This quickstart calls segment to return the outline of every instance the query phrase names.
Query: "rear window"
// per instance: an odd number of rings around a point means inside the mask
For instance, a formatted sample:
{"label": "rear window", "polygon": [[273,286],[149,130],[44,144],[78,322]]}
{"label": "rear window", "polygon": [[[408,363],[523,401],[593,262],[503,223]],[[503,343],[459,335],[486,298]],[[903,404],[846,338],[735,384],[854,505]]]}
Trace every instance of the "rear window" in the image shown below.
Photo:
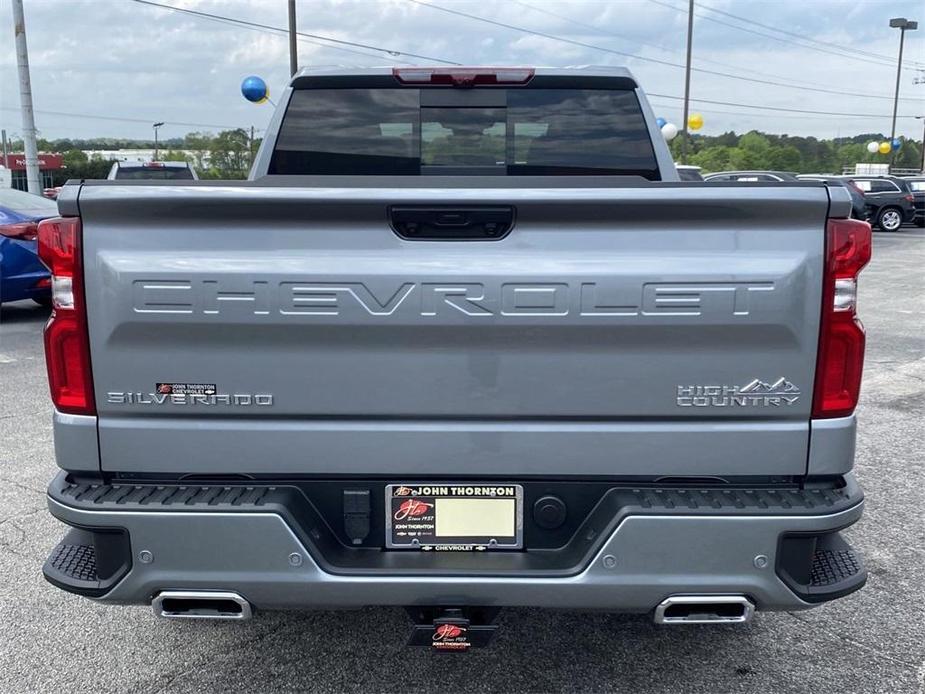
{"label": "rear window", "polygon": [[857,179],[855,182],[858,187],[865,192],[876,193],[890,193],[903,192],[904,187],[900,183],[885,179]]}
{"label": "rear window", "polygon": [[732,177],[732,180],[739,182],[781,182],[782,179],[776,176],[765,174],[746,174]]}
{"label": "rear window", "polygon": [[161,168],[153,167],[121,167],[120,165],[115,176],[116,180],[130,180],[134,179],[155,180],[193,180],[193,175],[191,170],[187,167],[165,167]]}
{"label": "rear window", "polygon": [[[633,91],[580,89],[443,90],[449,105],[433,105],[441,99],[428,98],[422,106],[421,89],[403,88],[395,89],[315,89],[294,91],[282,124],[269,169],[270,174],[361,175],[638,175],[657,181],[658,167],[638,99]],[[479,93],[490,92],[482,104]]]}

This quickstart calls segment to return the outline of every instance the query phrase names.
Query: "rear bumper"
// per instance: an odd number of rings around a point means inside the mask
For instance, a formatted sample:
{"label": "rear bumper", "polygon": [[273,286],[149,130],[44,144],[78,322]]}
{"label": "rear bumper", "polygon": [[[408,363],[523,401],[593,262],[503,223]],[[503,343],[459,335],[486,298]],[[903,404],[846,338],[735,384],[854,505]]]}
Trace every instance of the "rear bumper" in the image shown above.
{"label": "rear bumper", "polygon": [[[49,508],[55,517],[75,528],[46,562],[45,575],[59,587],[110,602],[148,604],[160,591],[181,589],[234,591],[260,609],[352,607],[369,605],[524,606],[648,612],[672,594],[742,594],[763,610],[797,610],[860,589],[867,575],[858,557],[842,541],[837,532],[860,519],[863,499],[852,477],[840,493],[757,494],[754,505],[740,503],[745,496],[724,491],[697,491],[704,501],[645,508],[624,504],[600,538],[588,538],[588,550],[572,571],[521,570],[496,553],[497,564],[483,552],[477,561],[487,562],[478,572],[466,567],[473,554],[404,553],[404,558],[420,565],[396,561],[398,553],[372,550],[376,567],[331,566],[321,545],[324,531],[273,502],[223,504],[221,492],[199,504],[146,504],[132,500],[131,488],[98,487],[76,494],[61,493],[67,482],[60,476],[49,488]],[[108,567],[95,581],[84,557],[79,581],[67,575],[76,558],[94,552],[122,552],[122,556],[96,557],[95,564]],[[97,550],[73,549],[96,539]]]}

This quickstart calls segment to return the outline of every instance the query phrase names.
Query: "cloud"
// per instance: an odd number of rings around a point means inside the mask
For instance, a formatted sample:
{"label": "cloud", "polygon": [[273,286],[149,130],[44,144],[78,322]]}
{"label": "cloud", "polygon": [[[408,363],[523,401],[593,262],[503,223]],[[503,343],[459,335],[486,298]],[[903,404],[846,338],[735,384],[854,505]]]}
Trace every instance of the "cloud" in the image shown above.
{"label": "cloud", "polygon": [[[245,103],[237,88],[247,74],[262,74],[277,95],[288,80],[287,36],[194,17],[125,0],[31,0],[25,4],[37,125],[44,137],[151,136],[149,121],[167,121],[162,136],[179,136],[194,128],[176,123],[265,127],[273,109]],[[888,17],[904,15],[925,22],[922,6],[915,0],[878,1],[798,0],[758,3],[709,0],[699,2],[694,35],[695,67],[811,89],[801,90],[694,72],[691,92],[696,99],[822,111],[877,114],[878,118],[803,115],[694,102],[694,109],[705,116],[704,133],[756,129],[824,137],[889,130],[892,104],[891,97],[896,66],[869,55],[895,56],[899,33],[888,27]],[[687,22],[684,0],[623,0],[615,1],[511,0],[493,5],[475,0],[432,0],[447,8],[604,49],[571,44],[459,16],[403,0],[299,0],[299,29],[315,34],[470,64],[617,64],[630,66],[647,92],[676,96],[683,93],[683,69],[651,61],[683,64]],[[10,4],[0,2],[0,124],[12,134],[21,130]],[[167,4],[278,27],[287,24],[285,3],[274,0],[156,0]],[[368,48],[324,45],[300,40],[300,61],[306,65],[384,65],[397,59]],[[763,36],[774,31],[707,10],[706,6],[748,18],[756,22],[853,49],[856,59],[808,48],[807,42],[777,32],[780,41]],[[914,72],[903,72],[901,115],[925,115],[925,84],[913,85]],[[925,23],[922,30],[907,35],[906,59],[925,65]],[[680,101],[652,97],[658,114],[679,122]],[[921,121],[903,118],[897,127],[902,134],[921,138]],[[48,111],[122,118],[123,122],[52,114]],[[821,93],[815,86],[860,94],[856,96]]]}

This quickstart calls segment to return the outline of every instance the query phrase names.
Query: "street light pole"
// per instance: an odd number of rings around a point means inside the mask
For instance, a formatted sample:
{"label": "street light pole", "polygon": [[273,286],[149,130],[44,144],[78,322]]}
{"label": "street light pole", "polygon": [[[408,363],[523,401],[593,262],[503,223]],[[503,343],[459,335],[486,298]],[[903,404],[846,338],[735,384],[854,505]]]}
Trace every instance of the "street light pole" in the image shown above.
{"label": "street light pole", "polygon": [[14,30],[20,94],[27,187],[28,192],[37,195],[42,195],[38,157],[37,139],[32,100],[31,84],[25,28],[23,4],[22,0],[13,0],[12,5],[13,10]]}
{"label": "street light pole", "polygon": [[689,135],[688,126],[691,71],[692,45],[692,39],[694,12],[694,0],[690,0],[689,5],[685,75],[685,88],[683,108],[683,115],[682,128],[683,134],[682,143],[681,163],[686,165],[687,161],[688,139]]}
{"label": "street light pole", "polygon": [[296,10],[295,0],[288,0],[288,17],[289,39],[290,67],[291,76],[294,76],[298,70],[297,43]]}
{"label": "street light pole", "polygon": [[[900,89],[904,40],[905,31],[917,30],[917,21],[912,21],[900,16],[900,18],[891,18],[888,25],[892,28],[899,28],[901,33],[897,67],[897,71],[893,107],[891,129],[890,141],[891,147],[895,136],[899,93]],[[893,148],[891,156],[891,167],[895,160],[896,150]]]}
{"label": "street light pole", "polygon": [[153,160],[157,162],[159,155],[158,130],[161,127],[166,123],[163,122],[157,122],[153,124],[154,136],[154,155]]}

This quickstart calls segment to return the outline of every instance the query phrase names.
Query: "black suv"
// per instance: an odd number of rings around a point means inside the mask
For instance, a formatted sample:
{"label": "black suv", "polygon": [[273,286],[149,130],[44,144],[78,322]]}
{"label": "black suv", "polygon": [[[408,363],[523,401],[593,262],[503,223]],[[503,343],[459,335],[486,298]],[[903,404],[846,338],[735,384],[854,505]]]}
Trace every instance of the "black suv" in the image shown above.
{"label": "black suv", "polygon": [[925,227],[925,176],[913,176],[903,179],[908,182],[911,188],[914,199],[915,215],[915,224],[920,227]]}
{"label": "black suv", "polygon": [[892,176],[861,175],[848,176],[864,193],[871,222],[883,231],[893,232],[899,230],[902,224],[912,222],[915,215],[914,199],[909,180]]}

